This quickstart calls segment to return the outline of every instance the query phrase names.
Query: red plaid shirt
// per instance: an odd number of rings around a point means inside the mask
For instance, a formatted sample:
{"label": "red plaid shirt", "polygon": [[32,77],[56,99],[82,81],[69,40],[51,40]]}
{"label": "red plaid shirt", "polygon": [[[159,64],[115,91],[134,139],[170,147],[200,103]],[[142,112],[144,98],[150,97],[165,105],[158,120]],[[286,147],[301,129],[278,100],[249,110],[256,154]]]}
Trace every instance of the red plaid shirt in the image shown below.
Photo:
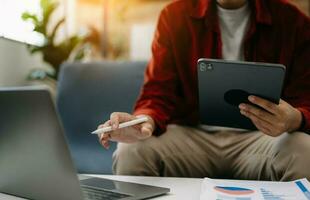
{"label": "red plaid shirt", "polygon": [[[222,58],[222,44],[215,0],[178,0],[167,6],[161,13],[152,46],[153,55],[145,72],[145,82],[139,98],[136,103],[134,114],[148,114],[156,121],[156,130],[154,134],[158,135],[164,132],[167,124],[172,123],[187,125],[195,125],[199,123],[198,105],[197,62],[198,58]],[[310,132],[310,20],[295,7],[283,0],[249,0],[252,11],[251,24],[243,42],[245,60],[258,62],[281,63],[287,67],[287,71],[282,98],[303,113],[304,121],[300,131]]]}

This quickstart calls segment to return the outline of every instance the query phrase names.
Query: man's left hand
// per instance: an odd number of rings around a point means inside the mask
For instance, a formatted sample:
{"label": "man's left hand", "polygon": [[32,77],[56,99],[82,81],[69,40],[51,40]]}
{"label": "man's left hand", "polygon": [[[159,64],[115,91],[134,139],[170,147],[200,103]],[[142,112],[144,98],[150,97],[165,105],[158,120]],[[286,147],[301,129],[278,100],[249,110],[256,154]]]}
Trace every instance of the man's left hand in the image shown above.
{"label": "man's left hand", "polygon": [[266,134],[271,136],[276,137],[286,132],[292,132],[297,130],[300,128],[302,121],[302,114],[300,111],[281,99],[279,105],[273,103],[267,100],[254,96],[249,96],[249,101],[255,105],[260,106],[258,107],[248,104],[243,103],[239,105],[240,111],[241,114],[249,118],[259,130]]}

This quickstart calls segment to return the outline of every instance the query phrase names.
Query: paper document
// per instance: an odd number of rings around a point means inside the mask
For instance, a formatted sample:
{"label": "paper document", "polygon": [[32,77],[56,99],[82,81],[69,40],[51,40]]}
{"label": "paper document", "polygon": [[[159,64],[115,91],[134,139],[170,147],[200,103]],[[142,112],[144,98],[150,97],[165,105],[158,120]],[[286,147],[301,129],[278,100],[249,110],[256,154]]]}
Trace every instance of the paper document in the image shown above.
{"label": "paper document", "polygon": [[229,180],[225,180],[213,179],[205,178],[202,185],[201,192],[200,200],[310,200],[310,184],[306,179],[302,179],[290,182],[279,182],[257,181],[247,181]]}

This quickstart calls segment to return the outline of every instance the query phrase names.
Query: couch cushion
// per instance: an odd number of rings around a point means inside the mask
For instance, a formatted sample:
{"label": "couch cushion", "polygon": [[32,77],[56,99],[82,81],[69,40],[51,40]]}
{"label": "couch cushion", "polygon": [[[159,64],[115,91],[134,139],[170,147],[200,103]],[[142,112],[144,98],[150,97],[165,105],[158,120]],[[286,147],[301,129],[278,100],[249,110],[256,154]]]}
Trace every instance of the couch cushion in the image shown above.
{"label": "couch cushion", "polygon": [[112,144],[109,150],[103,149],[99,143],[96,135],[90,135],[91,131],[95,130],[99,124],[109,119],[110,114],[115,111],[126,112],[131,112],[135,101],[139,94],[141,86],[143,82],[143,76],[146,62],[107,62],[87,63],[67,63],[63,64],[59,77],[58,85],[57,106],[65,131],[73,159],[76,167],[79,173],[88,173],[111,174],[112,154],[115,149],[116,143]]}

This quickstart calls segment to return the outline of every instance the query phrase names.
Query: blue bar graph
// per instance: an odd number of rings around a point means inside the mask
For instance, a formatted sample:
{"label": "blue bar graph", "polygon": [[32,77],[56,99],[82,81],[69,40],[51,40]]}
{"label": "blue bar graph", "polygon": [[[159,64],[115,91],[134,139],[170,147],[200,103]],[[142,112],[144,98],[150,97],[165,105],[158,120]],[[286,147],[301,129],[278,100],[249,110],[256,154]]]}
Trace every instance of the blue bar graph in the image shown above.
{"label": "blue bar graph", "polygon": [[308,199],[306,200],[310,200],[310,193],[307,189],[303,184],[301,181],[296,181],[295,183],[300,189],[306,197]]}

